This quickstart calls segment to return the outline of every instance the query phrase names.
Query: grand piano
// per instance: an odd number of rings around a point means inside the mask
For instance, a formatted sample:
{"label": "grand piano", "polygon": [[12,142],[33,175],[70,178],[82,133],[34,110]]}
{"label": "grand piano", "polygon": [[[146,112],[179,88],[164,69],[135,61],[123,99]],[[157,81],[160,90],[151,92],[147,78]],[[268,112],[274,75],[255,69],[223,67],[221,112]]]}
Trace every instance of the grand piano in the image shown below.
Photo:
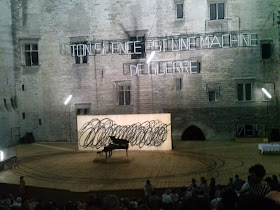
{"label": "grand piano", "polygon": [[122,139],[116,139],[115,136],[110,136],[111,142],[107,147],[106,145],[102,151],[103,152],[105,152],[106,156],[106,160],[107,158],[107,157],[111,157],[112,155],[112,151],[118,149],[126,149],[126,156],[128,156],[128,153],[129,141]]}

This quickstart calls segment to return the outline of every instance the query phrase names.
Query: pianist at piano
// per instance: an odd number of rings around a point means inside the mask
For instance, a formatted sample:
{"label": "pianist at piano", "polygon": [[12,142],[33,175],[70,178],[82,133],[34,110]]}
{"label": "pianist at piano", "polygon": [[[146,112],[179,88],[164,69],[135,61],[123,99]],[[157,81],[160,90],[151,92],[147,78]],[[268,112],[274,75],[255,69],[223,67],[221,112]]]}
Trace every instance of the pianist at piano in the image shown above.
{"label": "pianist at piano", "polygon": [[[104,147],[104,149],[100,152],[104,152],[106,156],[106,158],[111,157],[112,155],[112,151],[114,150],[125,149],[126,151],[126,155],[128,158],[128,153],[129,141],[122,139],[116,139],[115,136],[110,136],[111,142],[109,145]],[[101,153],[99,152],[98,152],[99,154]]]}

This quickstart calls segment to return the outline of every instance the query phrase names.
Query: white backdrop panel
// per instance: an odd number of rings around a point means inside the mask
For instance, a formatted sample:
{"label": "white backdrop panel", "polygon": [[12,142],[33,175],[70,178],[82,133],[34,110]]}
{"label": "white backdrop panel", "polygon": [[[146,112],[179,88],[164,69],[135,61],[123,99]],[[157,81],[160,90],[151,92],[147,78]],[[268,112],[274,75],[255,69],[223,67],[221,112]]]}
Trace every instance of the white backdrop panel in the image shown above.
{"label": "white backdrop panel", "polygon": [[129,150],[172,150],[171,129],[171,113],[165,113],[163,114],[140,114],[118,115],[91,115],[77,116],[78,144],[79,150],[90,150],[99,151],[109,144],[110,140],[109,136],[114,136],[120,139],[125,139],[129,141]]}

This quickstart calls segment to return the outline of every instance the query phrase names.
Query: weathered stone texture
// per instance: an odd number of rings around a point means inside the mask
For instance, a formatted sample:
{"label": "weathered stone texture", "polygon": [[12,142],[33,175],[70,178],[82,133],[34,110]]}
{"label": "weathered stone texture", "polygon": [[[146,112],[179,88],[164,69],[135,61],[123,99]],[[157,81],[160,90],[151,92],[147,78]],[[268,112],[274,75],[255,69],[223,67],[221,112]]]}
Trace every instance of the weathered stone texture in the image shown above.
{"label": "weathered stone texture", "polygon": [[[7,132],[11,126],[20,126],[22,133],[33,132],[37,141],[56,141],[69,140],[69,107],[71,116],[72,140],[77,140],[76,131],[76,111],[75,104],[91,103],[91,114],[152,113],[171,112],[173,136],[175,140],[180,139],[185,129],[192,125],[199,127],[205,135],[207,140],[234,139],[237,124],[255,123],[263,127],[266,122],[263,112],[267,109],[260,88],[266,83],[275,83],[275,96],[269,107],[277,110],[271,117],[271,128],[279,128],[278,116],[279,78],[279,27],[276,23],[276,13],[280,3],[276,0],[222,0],[225,4],[225,20],[210,20],[209,4],[218,2],[213,0],[181,0],[184,4],[184,19],[176,19],[176,1],[161,0],[82,0],[61,0],[57,1],[29,0],[1,1],[1,32],[0,57],[4,62],[0,63],[1,73],[1,118],[9,118],[9,126],[4,125],[7,120],[2,120],[0,129]],[[146,38],[167,37],[195,34],[224,33],[233,31],[243,33],[257,33],[259,42],[257,47],[225,48],[156,53],[154,60],[163,61],[186,60],[190,59],[199,60],[201,64],[201,74],[137,76],[123,75],[123,63],[146,62],[146,59],[132,60],[129,55],[104,55],[89,56],[87,64],[76,64],[70,49],[72,37],[86,37],[86,41],[95,42],[122,40],[128,40],[128,35],[136,32],[145,34]],[[39,52],[39,67],[24,67],[23,42],[32,38],[38,40]],[[253,95],[254,100],[250,102],[237,102],[236,80],[249,79],[254,80]],[[117,101],[116,81],[131,81],[131,106],[119,106]],[[261,58],[261,41],[271,41],[273,48],[272,58],[267,60]],[[3,108],[3,98],[9,98],[17,96],[18,109],[9,112]],[[215,83],[219,89],[219,99],[213,103],[208,101],[208,86]],[[176,91],[175,83],[177,78],[182,78],[182,91]],[[63,104],[69,94],[73,94],[73,99],[67,107]],[[21,119],[23,111],[26,115],[26,119]],[[40,118],[43,125],[37,124]],[[26,88],[22,92],[22,84]],[[7,77],[10,82],[6,85]]]}

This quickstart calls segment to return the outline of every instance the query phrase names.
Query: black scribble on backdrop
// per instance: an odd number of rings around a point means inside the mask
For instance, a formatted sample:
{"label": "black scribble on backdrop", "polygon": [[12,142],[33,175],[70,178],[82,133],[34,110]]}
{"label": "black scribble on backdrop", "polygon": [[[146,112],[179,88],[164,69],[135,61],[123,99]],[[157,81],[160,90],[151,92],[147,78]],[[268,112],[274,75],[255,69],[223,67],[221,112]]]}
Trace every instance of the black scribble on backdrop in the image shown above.
{"label": "black scribble on backdrop", "polygon": [[[112,119],[106,118],[100,120],[96,118],[84,124],[81,128],[78,133],[79,139],[79,145],[85,148],[89,147],[98,149],[102,147],[107,146],[110,142],[109,136],[114,136],[119,139],[124,139],[128,140],[131,146],[137,145],[141,148],[144,146],[153,146],[158,147],[163,144],[166,140],[168,132],[167,127],[171,124],[165,124],[158,120],[147,121],[142,123],[137,123],[130,125],[117,125]],[[80,142],[82,137],[84,137],[84,142]]]}

